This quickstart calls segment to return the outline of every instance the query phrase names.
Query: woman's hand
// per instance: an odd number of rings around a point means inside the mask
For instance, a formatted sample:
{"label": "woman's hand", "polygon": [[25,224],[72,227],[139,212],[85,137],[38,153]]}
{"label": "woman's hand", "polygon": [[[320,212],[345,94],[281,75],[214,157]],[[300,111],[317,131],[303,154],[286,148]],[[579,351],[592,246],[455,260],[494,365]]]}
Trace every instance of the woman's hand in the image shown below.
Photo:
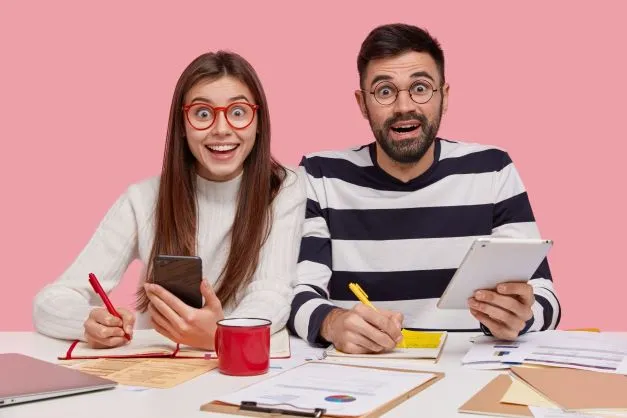
{"label": "woman's hand", "polygon": [[204,306],[200,309],[190,307],[160,285],[145,283],[145,289],[150,302],[148,308],[154,328],[161,334],[178,343],[207,350],[214,350],[214,336],[218,321],[224,318],[222,307],[221,303],[208,283],[203,279],[200,290],[205,300]]}
{"label": "woman's hand", "polygon": [[111,314],[105,308],[100,307],[92,309],[84,325],[85,335],[88,345],[93,348],[111,348],[123,345],[128,342],[124,335],[125,332],[132,337],[133,329],[135,318],[134,314],[123,308],[115,308],[122,318],[121,319]]}

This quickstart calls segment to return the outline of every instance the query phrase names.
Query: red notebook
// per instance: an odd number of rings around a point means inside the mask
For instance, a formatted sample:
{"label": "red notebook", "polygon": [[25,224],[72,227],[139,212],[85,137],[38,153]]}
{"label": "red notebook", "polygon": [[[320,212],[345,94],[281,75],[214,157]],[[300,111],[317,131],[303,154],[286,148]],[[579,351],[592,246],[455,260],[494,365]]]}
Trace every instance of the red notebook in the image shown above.
{"label": "red notebook", "polygon": [[[135,330],[131,342],[121,347],[101,349],[90,348],[85,342],[75,341],[70,345],[67,351],[57,358],[61,360],[82,359],[111,358],[216,358],[215,352],[200,350],[186,346],[182,346],[168,339],[152,329]],[[291,355],[289,335],[285,328],[271,336],[270,358],[289,358]]]}

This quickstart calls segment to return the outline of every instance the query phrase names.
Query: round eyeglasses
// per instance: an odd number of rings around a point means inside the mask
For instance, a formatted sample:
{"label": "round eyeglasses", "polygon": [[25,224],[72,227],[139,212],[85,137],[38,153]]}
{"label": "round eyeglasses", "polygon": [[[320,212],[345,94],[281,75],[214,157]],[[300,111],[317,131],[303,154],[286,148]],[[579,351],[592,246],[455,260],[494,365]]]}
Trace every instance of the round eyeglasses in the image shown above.
{"label": "round eyeglasses", "polygon": [[253,122],[258,105],[245,102],[234,102],[225,107],[216,107],[204,102],[198,102],[183,106],[183,110],[190,125],[197,130],[204,130],[208,129],[214,124],[219,112],[223,110],[227,123],[234,129],[243,129],[247,127]]}
{"label": "round eyeglasses", "polygon": [[375,85],[372,91],[366,92],[372,94],[377,102],[382,105],[390,105],[394,103],[398,96],[399,92],[407,90],[411,98],[415,103],[422,104],[427,103],[438,89],[434,88],[427,80],[418,80],[411,84],[409,88],[404,90],[399,88],[393,83],[389,81],[383,81]]}

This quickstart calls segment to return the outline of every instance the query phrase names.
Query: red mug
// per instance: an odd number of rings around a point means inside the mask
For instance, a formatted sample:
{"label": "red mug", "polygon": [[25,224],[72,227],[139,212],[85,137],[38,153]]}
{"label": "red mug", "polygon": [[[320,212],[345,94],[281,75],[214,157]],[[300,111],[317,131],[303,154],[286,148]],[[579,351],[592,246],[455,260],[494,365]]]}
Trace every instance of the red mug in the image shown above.
{"label": "red mug", "polygon": [[218,321],[215,336],[215,349],[218,360],[218,367],[220,372],[227,375],[240,376],[251,376],[267,373],[269,369],[270,351],[270,327],[272,322],[266,319],[256,318],[231,318]]}

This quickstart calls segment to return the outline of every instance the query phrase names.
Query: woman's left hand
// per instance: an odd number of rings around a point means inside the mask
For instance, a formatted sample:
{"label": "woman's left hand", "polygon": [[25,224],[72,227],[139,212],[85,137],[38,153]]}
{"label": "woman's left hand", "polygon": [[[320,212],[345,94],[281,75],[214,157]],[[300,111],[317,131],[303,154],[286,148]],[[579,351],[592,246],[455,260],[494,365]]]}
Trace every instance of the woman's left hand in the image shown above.
{"label": "woman's left hand", "polygon": [[178,343],[206,350],[214,350],[214,337],[218,321],[224,318],[222,306],[216,295],[207,282],[203,280],[199,288],[205,300],[204,306],[200,309],[190,307],[160,285],[147,283],[143,286],[150,301],[148,308],[153,326],[157,332]]}

